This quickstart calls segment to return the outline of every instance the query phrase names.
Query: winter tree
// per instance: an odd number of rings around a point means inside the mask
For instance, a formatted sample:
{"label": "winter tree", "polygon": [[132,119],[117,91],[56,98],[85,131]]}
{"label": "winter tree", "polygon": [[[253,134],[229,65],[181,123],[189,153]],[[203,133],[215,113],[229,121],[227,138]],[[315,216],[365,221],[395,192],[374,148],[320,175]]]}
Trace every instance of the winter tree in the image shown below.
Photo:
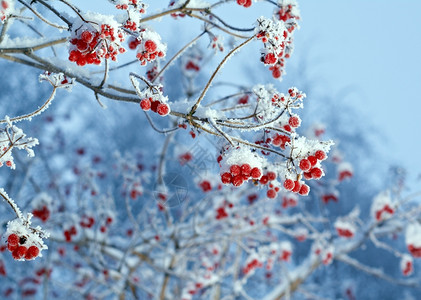
{"label": "winter tree", "polygon": [[[410,295],[420,286],[414,274],[415,260],[421,256],[420,205],[415,202],[417,195],[407,195],[399,182],[359,206],[359,200],[342,205],[341,185],[354,177],[354,165],[346,159],[346,151],[324,136],[330,128],[320,123],[309,123],[300,117],[308,99],[300,88],[283,84],[289,58],[293,55],[295,34],[300,27],[300,11],[296,0],[269,0],[203,1],[199,0],[155,1],[125,0],[96,1],[99,11],[85,11],[69,0],[0,0],[2,87],[0,114],[0,195],[2,199],[2,235],[0,259],[1,292],[2,298],[87,299],[356,299],[365,296],[348,273],[347,281],[341,282],[338,268],[350,268],[401,287]],[[383,270],[384,262],[379,255],[401,269],[400,274]],[[379,264],[371,264],[360,258],[366,246]],[[270,75],[250,85],[243,78],[265,73]]]}

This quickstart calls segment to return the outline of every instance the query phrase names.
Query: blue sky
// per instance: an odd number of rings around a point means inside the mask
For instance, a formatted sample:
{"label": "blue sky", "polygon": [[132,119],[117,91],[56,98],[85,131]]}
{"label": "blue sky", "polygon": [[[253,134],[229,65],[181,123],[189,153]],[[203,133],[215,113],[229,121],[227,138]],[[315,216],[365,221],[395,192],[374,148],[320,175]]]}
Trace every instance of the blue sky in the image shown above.
{"label": "blue sky", "polygon": [[355,93],[339,101],[347,101],[361,111],[362,116],[386,138],[378,145],[381,152],[390,157],[391,162],[399,163],[408,169],[410,177],[421,173],[421,161],[418,157],[421,145],[421,98],[419,89],[421,85],[421,19],[419,15],[421,8],[421,1],[364,1],[360,0],[346,1],[304,1],[299,1],[302,15],[301,29],[296,38],[296,53],[301,53],[299,49],[311,43],[311,56],[322,59],[317,65],[318,76],[324,78],[330,87],[339,89],[351,85]]}

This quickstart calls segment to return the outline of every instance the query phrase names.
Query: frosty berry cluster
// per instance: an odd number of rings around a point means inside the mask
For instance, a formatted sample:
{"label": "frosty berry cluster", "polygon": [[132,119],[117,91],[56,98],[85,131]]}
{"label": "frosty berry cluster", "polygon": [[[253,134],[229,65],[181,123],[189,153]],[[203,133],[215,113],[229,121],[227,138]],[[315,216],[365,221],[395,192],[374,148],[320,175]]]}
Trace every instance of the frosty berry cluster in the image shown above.
{"label": "frosty berry cluster", "polygon": [[170,107],[168,103],[168,98],[162,94],[162,85],[158,85],[154,86],[150,86],[146,88],[141,92],[137,86],[137,92],[140,99],[140,106],[143,111],[148,111],[150,110],[157,113],[161,116],[166,116],[171,112]]}
{"label": "frosty berry cluster", "polygon": [[72,31],[72,37],[70,40],[71,47],[69,49],[69,60],[80,66],[83,66],[87,64],[94,64],[99,65],[102,58],[109,59],[116,61],[118,53],[124,53],[125,49],[120,45],[125,39],[123,32],[114,24],[102,24],[98,25],[93,23],[87,23]]}
{"label": "frosty berry cluster", "polygon": [[12,256],[15,260],[32,260],[37,257],[41,256],[41,250],[48,248],[43,242],[42,237],[46,237],[45,233],[38,227],[34,228],[29,227],[30,225],[30,220],[23,220],[19,218],[8,222],[6,231],[4,235],[7,245],[7,249],[11,252]]}

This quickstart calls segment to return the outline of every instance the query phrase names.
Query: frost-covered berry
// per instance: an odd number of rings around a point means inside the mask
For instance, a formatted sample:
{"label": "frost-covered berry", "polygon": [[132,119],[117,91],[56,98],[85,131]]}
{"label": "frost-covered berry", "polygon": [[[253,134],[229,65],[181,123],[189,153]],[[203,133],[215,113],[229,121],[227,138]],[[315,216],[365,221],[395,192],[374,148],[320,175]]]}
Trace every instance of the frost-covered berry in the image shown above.
{"label": "frost-covered berry", "polygon": [[23,246],[18,246],[12,253],[12,257],[16,260],[18,260],[24,257],[27,251],[27,247]]}
{"label": "frost-covered berry", "polygon": [[231,183],[232,181],[232,177],[230,173],[226,172],[221,175],[221,179],[222,183],[227,184]]}
{"label": "frost-covered berry", "polygon": [[319,168],[316,167],[312,169],[311,170],[310,172],[313,179],[320,179],[323,175],[323,171]]}
{"label": "frost-covered berry", "polygon": [[310,188],[307,184],[302,184],[298,193],[303,196],[307,196],[309,194]]}
{"label": "frost-covered berry", "polygon": [[25,255],[25,259],[28,260],[30,260],[35,258],[39,255],[39,251],[40,252],[38,247],[34,246],[30,246],[27,251]]}
{"label": "frost-covered berry", "polygon": [[326,153],[322,150],[317,150],[314,155],[318,160],[322,161],[326,159],[327,158]]}
{"label": "frost-covered berry", "polygon": [[249,164],[243,164],[241,167],[241,174],[246,176],[250,176],[252,168],[251,167]]}
{"label": "frost-covered berry", "polygon": [[271,53],[269,53],[265,55],[264,59],[264,63],[267,64],[272,65],[276,63],[277,59],[275,55],[276,54]]}
{"label": "frost-covered berry", "polygon": [[271,171],[269,171],[266,175],[269,181],[272,181],[276,179],[276,173]]}
{"label": "frost-covered berry", "polygon": [[299,164],[299,166],[301,170],[306,171],[310,170],[311,166],[311,164],[309,160],[307,159],[302,159]]}
{"label": "frost-covered berry", "polygon": [[301,187],[301,183],[298,181],[294,181],[294,189],[293,187],[292,192],[297,193],[300,191]]}
{"label": "frost-covered berry", "polygon": [[260,169],[256,167],[255,167],[252,169],[250,174],[253,179],[260,179],[262,177],[262,173]]}
{"label": "frost-covered berry", "polygon": [[18,245],[19,241],[19,239],[18,235],[14,234],[10,234],[7,241],[9,245],[14,246]]}
{"label": "frost-covered berry", "polygon": [[151,109],[151,101],[149,99],[145,98],[140,101],[140,107],[143,109],[141,110],[147,111]]}
{"label": "frost-covered berry", "polygon": [[156,51],[157,47],[156,43],[155,42],[151,40],[146,40],[144,46],[146,51],[150,53],[152,53]]}
{"label": "frost-covered berry", "polygon": [[311,164],[311,167],[314,167],[317,163],[317,158],[314,156],[310,156],[307,158]]}
{"label": "frost-covered berry", "polygon": [[243,177],[240,175],[236,175],[238,176],[234,176],[232,179],[232,184],[237,187],[242,185],[244,180],[243,181]]}
{"label": "frost-covered berry", "polygon": [[287,191],[291,191],[294,188],[295,184],[293,180],[291,179],[286,179],[284,182],[283,187],[284,185],[284,187]]}
{"label": "frost-covered berry", "polygon": [[295,128],[299,127],[301,123],[301,119],[297,116],[291,116],[288,121],[289,125],[294,128]]}
{"label": "frost-covered berry", "polygon": [[241,167],[238,165],[233,165],[230,167],[230,171],[232,175],[232,176],[236,176],[241,174]]}
{"label": "frost-covered berry", "polygon": [[170,110],[169,106],[167,105],[169,104],[161,103],[160,103],[157,108],[157,113],[162,116],[165,116],[169,114]]}

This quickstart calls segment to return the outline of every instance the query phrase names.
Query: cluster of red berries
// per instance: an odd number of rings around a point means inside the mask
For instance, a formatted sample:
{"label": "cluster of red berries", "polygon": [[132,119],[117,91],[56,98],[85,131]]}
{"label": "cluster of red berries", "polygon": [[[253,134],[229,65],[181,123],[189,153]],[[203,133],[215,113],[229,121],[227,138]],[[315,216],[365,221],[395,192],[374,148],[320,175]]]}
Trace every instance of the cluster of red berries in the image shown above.
{"label": "cluster of red berries", "polygon": [[13,233],[8,236],[7,243],[8,243],[7,247],[10,252],[12,252],[12,256],[15,260],[26,259],[26,260],[30,260],[34,259],[39,255],[40,251],[38,247],[34,245],[29,245],[31,246],[25,245],[28,239],[24,236],[18,236],[17,234]]}
{"label": "cluster of red berries", "polygon": [[384,214],[387,214],[392,215],[394,213],[394,209],[388,204],[385,204],[381,209],[377,210],[376,209],[375,216],[376,220],[379,221],[383,219],[384,218]]}
{"label": "cluster of red berries", "polygon": [[[258,167],[252,167],[246,163],[241,165],[231,165],[229,171],[221,174],[221,179],[222,183],[227,184],[231,184],[238,187],[242,185],[243,183],[251,178],[257,180],[262,177],[262,170]],[[218,159],[218,163],[222,159],[221,155]]]}
{"label": "cluster of red berries", "polygon": [[312,155],[308,156],[308,157],[301,160],[300,159],[299,165],[300,169],[304,172],[303,174],[304,178],[308,180],[311,179],[319,179],[323,176],[323,172],[321,168],[317,167],[315,167],[318,162],[318,161],[322,161],[326,159],[327,158],[326,153],[322,150],[318,150]]}
{"label": "cluster of red berries", "polygon": [[114,28],[106,24],[101,24],[101,31],[95,31],[83,30],[78,33],[76,37],[70,40],[70,44],[75,45],[69,54],[69,60],[78,64],[76,65],[82,66],[89,64],[94,64],[99,65],[101,62],[101,58],[116,60],[117,54],[125,52],[125,49],[118,44],[124,41],[124,34],[120,31],[115,32]]}
{"label": "cluster of red berries", "polygon": [[138,3],[138,0],[130,0],[128,2],[130,3],[126,4],[117,4],[116,7],[118,9],[124,10],[128,10],[130,6],[132,7],[140,13],[142,14],[146,13],[146,7],[144,3]]}
{"label": "cluster of red berries", "polygon": [[136,57],[141,63],[141,65],[146,65],[147,62],[151,62],[155,60],[156,58],[160,57],[164,57],[164,52],[159,50],[157,44],[152,40],[146,40],[143,45],[143,51],[139,51],[136,55]]}
{"label": "cluster of red berries", "polygon": [[72,238],[72,236],[76,235],[77,233],[76,227],[75,226],[71,226],[69,229],[64,231],[64,234],[66,242],[71,242]]}
{"label": "cluster of red berries", "polygon": [[299,19],[301,18],[297,15],[294,15],[292,10],[293,8],[294,7],[290,4],[289,4],[285,6],[282,6],[278,12],[275,14],[278,16],[279,20],[281,20],[285,22],[290,19]]}
{"label": "cluster of red berries", "polygon": [[253,270],[257,268],[261,268],[263,265],[262,261],[261,263],[257,258],[254,258],[248,263],[247,264],[243,269],[243,273],[246,274],[250,273]]}
{"label": "cluster of red berries", "polygon": [[289,178],[287,178],[284,182],[283,187],[288,191],[290,191],[294,193],[297,193],[303,196],[307,196],[309,194],[310,188],[308,185],[298,180],[295,180],[295,181]]}
{"label": "cluster of red berries", "polygon": [[271,141],[274,146],[278,146],[282,149],[285,149],[287,143],[290,143],[291,141],[290,137],[286,135],[276,133]]}
{"label": "cluster of red berries", "polygon": [[50,211],[47,206],[48,205],[43,205],[41,208],[37,208],[32,211],[33,216],[39,218],[42,222],[46,222],[49,219],[50,215]]}
{"label": "cluster of red berries", "polygon": [[165,116],[169,114],[170,110],[170,109],[169,105],[158,100],[155,100],[151,97],[147,98],[145,98],[140,101],[140,106],[142,110],[147,111],[151,110],[156,113],[157,113],[161,116]]}
{"label": "cluster of red berries", "polygon": [[[284,67],[284,60],[283,58],[279,58],[276,63],[270,66],[269,69],[271,72],[272,70],[272,76],[276,79],[281,77],[282,75],[282,70]],[[288,55],[289,57],[289,54]]]}
{"label": "cluster of red berries", "polygon": [[247,8],[251,6],[252,4],[252,0],[237,0],[237,4]]}

